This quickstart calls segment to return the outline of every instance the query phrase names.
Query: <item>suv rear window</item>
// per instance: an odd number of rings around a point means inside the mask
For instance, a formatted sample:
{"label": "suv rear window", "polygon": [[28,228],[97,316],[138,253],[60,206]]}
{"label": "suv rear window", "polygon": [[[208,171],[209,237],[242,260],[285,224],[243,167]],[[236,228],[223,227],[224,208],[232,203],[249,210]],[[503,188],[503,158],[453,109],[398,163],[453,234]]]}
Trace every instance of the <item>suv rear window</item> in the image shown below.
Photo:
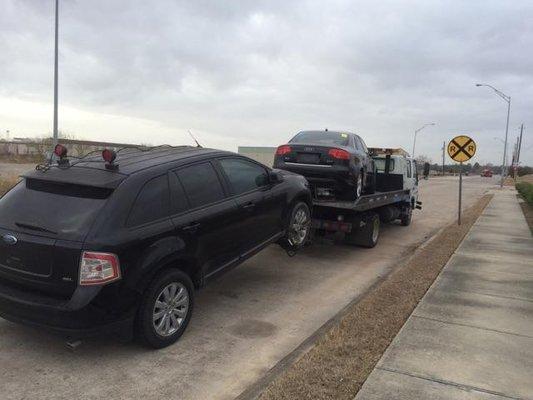
{"label": "suv rear window", "polygon": [[349,135],[344,133],[340,133],[324,131],[318,131],[316,132],[301,132],[289,141],[292,143],[317,144],[349,146]]}
{"label": "suv rear window", "polygon": [[25,179],[0,199],[0,226],[15,231],[23,231],[29,233],[40,234],[75,241],[83,241],[98,213],[104,205],[112,190],[88,186],[76,185],[33,179]]}

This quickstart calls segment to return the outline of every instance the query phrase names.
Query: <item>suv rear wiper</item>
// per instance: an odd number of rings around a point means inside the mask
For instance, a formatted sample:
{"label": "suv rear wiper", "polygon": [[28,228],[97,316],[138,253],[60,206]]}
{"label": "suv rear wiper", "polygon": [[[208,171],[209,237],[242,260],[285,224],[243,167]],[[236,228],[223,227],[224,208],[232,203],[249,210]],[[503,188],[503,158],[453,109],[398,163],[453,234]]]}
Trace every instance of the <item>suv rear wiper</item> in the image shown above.
{"label": "suv rear wiper", "polygon": [[45,228],[30,224],[21,222],[15,222],[15,225],[22,228],[39,231],[48,233],[57,234],[57,232]]}

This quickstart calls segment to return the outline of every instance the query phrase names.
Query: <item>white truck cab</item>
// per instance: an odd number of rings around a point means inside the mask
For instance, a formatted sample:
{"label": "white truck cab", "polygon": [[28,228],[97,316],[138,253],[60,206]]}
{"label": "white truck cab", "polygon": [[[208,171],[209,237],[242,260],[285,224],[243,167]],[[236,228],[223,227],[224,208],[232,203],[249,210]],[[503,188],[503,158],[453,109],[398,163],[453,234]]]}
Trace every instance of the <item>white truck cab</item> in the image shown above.
{"label": "white truck cab", "polygon": [[[378,148],[371,148],[370,150],[374,160],[379,181],[379,175],[384,174],[401,177],[401,185],[404,190],[408,190],[410,194],[412,207],[415,208],[418,200],[418,174],[416,162],[404,149]],[[387,159],[389,159],[388,166],[387,165]]]}

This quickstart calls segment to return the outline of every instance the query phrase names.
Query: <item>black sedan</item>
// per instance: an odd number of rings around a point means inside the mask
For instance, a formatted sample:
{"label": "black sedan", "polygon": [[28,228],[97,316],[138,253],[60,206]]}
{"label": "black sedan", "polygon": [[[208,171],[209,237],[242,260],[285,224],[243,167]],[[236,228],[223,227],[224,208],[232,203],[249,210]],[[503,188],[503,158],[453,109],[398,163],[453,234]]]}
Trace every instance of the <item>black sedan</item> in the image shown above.
{"label": "black sedan", "polygon": [[292,138],[289,143],[278,147],[275,156],[274,167],[280,169],[291,171],[305,176],[311,184],[315,197],[320,198],[332,198],[342,200],[355,200],[364,193],[374,193],[375,184],[374,163],[364,142],[358,135],[351,133],[325,130],[327,131],[302,131]]}

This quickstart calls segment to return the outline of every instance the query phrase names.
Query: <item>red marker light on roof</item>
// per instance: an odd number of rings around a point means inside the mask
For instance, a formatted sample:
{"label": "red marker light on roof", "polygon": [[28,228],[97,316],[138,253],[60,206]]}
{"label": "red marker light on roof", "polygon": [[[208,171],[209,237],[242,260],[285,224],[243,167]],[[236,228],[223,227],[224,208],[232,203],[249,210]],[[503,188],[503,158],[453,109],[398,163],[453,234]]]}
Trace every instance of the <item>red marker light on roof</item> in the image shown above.
{"label": "red marker light on roof", "polygon": [[57,144],[54,149],[54,154],[61,159],[62,158],[66,157],[67,153],[67,148],[64,146],[60,144]]}
{"label": "red marker light on roof", "polygon": [[113,163],[113,162],[116,158],[116,153],[112,150],[108,149],[104,149],[102,152],[102,156],[104,160],[108,163]]}

